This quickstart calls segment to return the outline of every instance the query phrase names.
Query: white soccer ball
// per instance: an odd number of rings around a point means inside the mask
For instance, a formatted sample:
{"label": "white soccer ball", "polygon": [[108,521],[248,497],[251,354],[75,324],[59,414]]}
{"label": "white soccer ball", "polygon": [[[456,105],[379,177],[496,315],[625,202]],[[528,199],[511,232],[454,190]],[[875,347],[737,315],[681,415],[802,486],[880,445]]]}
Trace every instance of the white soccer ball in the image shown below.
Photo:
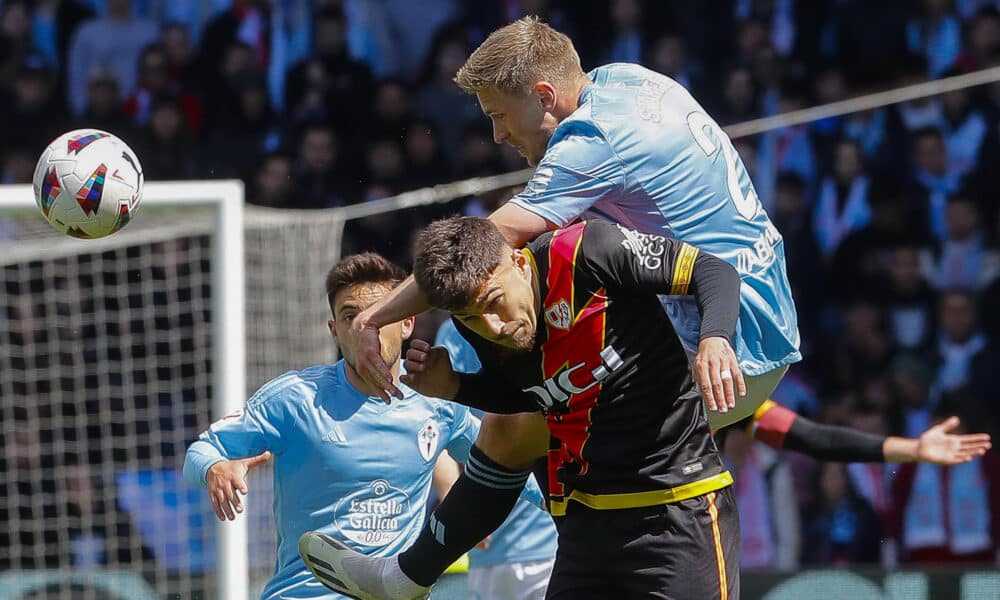
{"label": "white soccer ball", "polygon": [[86,239],[105,237],[121,229],[134,218],[142,197],[143,177],[141,166],[133,151],[119,138],[110,133],[94,129],[79,129],[64,134],[55,139],[43,152],[36,166],[33,179],[34,194],[39,208],[45,218],[55,229],[69,236]]}

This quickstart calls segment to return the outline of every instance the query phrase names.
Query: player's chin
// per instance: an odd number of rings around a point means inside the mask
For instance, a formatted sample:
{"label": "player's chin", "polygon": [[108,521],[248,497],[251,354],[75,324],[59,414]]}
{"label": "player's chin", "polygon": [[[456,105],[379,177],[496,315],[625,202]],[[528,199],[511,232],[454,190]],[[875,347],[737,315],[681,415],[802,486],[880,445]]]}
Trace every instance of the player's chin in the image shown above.
{"label": "player's chin", "polygon": [[533,350],[535,343],[535,337],[534,332],[530,334],[518,335],[512,338],[509,345],[513,350],[521,352],[527,352]]}

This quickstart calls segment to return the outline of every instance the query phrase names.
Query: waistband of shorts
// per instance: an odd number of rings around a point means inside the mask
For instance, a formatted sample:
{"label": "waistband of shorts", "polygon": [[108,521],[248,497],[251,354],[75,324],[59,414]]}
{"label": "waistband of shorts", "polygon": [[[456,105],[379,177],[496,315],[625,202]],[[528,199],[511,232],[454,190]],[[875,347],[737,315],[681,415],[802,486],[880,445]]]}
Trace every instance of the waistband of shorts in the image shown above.
{"label": "waistband of shorts", "polygon": [[675,503],[721,489],[733,484],[734,480],[729,470],[692,482],[671,488],[639,492],[615,494],[591,494],[577,489],[561,499],[551,498],[549,504],[550,511],[553,516],[565,516],[569,501],[575,501],[595,510],[609,510],[637,508]]}

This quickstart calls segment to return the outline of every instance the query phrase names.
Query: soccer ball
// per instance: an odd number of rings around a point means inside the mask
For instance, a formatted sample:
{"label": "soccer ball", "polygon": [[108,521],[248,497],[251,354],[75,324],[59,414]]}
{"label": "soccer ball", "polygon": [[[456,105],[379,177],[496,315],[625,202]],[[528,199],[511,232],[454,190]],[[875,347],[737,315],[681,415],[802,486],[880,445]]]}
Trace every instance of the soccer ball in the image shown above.
{"label": "soccer ball", "polygon": [[143,176],[141,167],[133,151],[119,138],[110,133],[94,129],[79,129],[63,134],[50,143],[41,155],[34,171],[33,184],[36,201],[44,217],[55,229],[69,236],[86,239],[99,238],[112,234],[126,226],[134,217],[142,196]]}

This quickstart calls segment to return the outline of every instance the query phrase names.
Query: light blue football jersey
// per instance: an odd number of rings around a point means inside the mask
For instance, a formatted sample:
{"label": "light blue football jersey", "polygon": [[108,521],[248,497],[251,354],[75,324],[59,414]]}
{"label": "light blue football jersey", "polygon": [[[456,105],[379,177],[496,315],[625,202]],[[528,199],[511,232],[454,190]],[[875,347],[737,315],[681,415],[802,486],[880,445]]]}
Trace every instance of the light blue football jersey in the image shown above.
{"label": "light blue football jersey", "polygon": [[404,398],[388,404],[360,392],[348,382],[342,360],[332,366],[317,366],[285,374],[264,385],[247,403],[244,409],[217,421],[189,447],[184,466],[185,479],[204,488],[208,468],[219,460],[251,457],[269,449],[273,454],[274,484],[274,511],[278,542],[275,573],[264,589],[263,599],[321,599],[344,598],[319,584],[307,569],[297,553],[297,540],[305,531],[318,530],[342,540],[365,554],[383,556],[394,555],[414,543],[423,525],[434,465],[440,452],[446,448],[455,459],[464,463],[478,434],[478,421],[465,406],[423,396],[400,384]]}
{"label": "light blue football jersey", "polygon": [[[797,318],[786,273],[782,238],[763,210],[743,163],[728,137],[684,88],[670,78],[635,64],[611,64],[589,72],[590,84],[581,95],[578,109],[556,127],[543,157],[527,187],[510,201],[561,227],[579,218],[603,218],[643,232],[681,239],[727,261],[737,269],[742,279],[740,317],[734,342],[743,372],[755,376],[801,359]],[[665,297],[660,298],[690,357],[696,352],[701,321],[693,298]],[[658,248],[650,247],[646,251],[654,254]]]}
{"label": "light blue football jersey", "polygon": [[[527,562],[554,559],[557,547],[557,536],[554,523],[549,513],[541,510],[522,496],[506,520],[492,535],[489,546],[486,550],[475,549],[469,552],[471,568],[486,567],[517,562]],[[437,334],[435,344],[447,347],[454,370],[465,373],[477,373],[481,368],[481,364],[473,348],[458,332],[451,319],[444,321]]]}

